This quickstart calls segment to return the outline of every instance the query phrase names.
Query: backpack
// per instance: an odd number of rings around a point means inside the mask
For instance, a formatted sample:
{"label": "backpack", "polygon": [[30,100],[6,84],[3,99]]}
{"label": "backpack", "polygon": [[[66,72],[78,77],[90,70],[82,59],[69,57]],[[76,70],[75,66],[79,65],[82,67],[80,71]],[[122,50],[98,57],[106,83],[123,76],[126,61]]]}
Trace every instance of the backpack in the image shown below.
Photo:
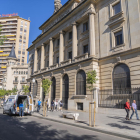
{"label": "backpack", "polygon": [[126,106],[126,102],[124,105],[124,109]]}

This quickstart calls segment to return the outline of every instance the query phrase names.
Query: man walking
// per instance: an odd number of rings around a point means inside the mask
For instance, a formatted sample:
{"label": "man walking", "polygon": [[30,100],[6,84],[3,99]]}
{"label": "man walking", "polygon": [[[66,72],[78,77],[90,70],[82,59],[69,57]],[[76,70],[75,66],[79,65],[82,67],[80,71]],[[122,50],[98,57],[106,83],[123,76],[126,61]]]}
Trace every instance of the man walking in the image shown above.
{"label": "man walking", "polygon": [[41,111],[40,110],[41,102],[39,98],[38,105],[37,112]]}
{"label": "man walking", "polygon": [[126,116],[126,120],[129,120],[129,112],[131,107],[130,106],[130,102],[128,98],[127,101],[125,104],[125,108],[127,115]]}
{"label": "man walking", "polygon": [[53,113],[54,109],[54,100],[52,100],[51,105],[51,110]]}
{"label": "man walking", "polygon": [[24,107],[23,103],[20,103],[19,106],[19,115],[20,117],[24,117]]}
{"label": "man walking", "polygon": [[136,102],[137,101],[133,100],[132,107],[132,111],[133,111],[130,118],[131,120],[135,112],[137,119],[138,121],[139,119],[137,111],[137,107]]}

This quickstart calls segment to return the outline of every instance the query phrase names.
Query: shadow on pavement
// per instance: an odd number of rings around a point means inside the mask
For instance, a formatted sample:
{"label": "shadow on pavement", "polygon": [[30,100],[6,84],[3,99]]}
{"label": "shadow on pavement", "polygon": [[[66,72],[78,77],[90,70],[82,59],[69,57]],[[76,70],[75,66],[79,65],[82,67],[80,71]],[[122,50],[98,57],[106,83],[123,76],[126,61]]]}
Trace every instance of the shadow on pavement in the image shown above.
{"label": "shadow on pavement", "polygon": [[110,125],[112,127],[116,127],[120,129],[125,129],[132,130],[136,130],[136,129],[126,126],[115,123],[110,123],[106,125]]}
{"label": "shadow on pavement", "polygon": [[99,140],[96,135],[84,135],[78,136],[71,134],[64,128],[64,130],[59,130],[52,128],[51,129],[51,125],[48,125],[42,126],[41,123],[35,122],[37,121],[23,122],[24,119],[29,119],[25,117],[24,118],[20,118],[17,116],[12,116],[4,115],[0,114],[0,125],[1,123],[0,132],[0,140],[36,140]]}

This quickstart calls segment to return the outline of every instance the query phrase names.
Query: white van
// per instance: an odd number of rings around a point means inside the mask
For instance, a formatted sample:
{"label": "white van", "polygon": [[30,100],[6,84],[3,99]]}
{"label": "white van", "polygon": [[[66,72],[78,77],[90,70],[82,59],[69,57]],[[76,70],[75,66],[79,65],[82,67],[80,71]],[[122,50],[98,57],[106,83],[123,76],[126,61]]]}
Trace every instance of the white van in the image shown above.
{"label": "white van", "polygon": [[19,114],[19,104],[23,102],[24,106],[24,113],[27,114],[31,114],[33,111],[33,98],[31,94],[31,96],[25,95],[13,95],[9,96],[9,97],[3,107],[3,114],[8,114],[10,115],[15,114]]}

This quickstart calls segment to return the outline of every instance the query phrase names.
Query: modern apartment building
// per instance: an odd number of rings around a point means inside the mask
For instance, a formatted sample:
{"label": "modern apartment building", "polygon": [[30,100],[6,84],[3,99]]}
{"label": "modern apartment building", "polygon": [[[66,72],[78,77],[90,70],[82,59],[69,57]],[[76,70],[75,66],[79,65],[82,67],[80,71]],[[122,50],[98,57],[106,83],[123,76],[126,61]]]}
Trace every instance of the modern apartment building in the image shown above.
{"label": "modern apartment building", "polygon": [[27,63],[27,53],[26,49],[28,48],[29,35],[30,21],[22,18],[18,16],[15,16],[15,14],[10,14],[12,15],[7,15],[10,17],[0,17],[0,25],[2,25],[2,30],[0,36],[6,36],[7,39],[5,40],[3,45],[0,45],[0,88],[2,88],[2,83],[3,77],[2,75],[7,72],[6,71],[7,58],[9,55],[12,48],[13,43],[15,47],[15,53],[18,59],[18,64],[22,64],[20,65]]}
{"label": "modern apartment building", "polygon": [[[110,107],[115,107],[119,106],[124,108],[124,104],[127,98],[132,99],[133,93],[140,109],[140,94],[138,98],[137,94],[140,92],[135,89],[135,93],[132,89],[140,86],[140,8],[140,1],[136,0],[69,0],[62,6],[60,0],[55,0],[55,9],[53,15],[42,24],[39,28],[42,32],[33,42],[33,44],[28,48],[29,54],[29,75],[28,82],[30,82],[31,87],[31,91],[34,96],[34,100],[40,99],[44,100],[44,93],[42,87],[42,80],[47,78],[52,81],[51,89],[47,97],[50,103],[53,100],[62,100],[64,104],[64,109],[77,110],[89,111],[89,102],[96,101],[96,107],[101,106]],[[91,71],[96,69],[98,81],[95,85],[94,96],[92,96],[86,81],[87,77],[87,72]],[[35,83],[32,82],[32,79],[35,79]]]}

